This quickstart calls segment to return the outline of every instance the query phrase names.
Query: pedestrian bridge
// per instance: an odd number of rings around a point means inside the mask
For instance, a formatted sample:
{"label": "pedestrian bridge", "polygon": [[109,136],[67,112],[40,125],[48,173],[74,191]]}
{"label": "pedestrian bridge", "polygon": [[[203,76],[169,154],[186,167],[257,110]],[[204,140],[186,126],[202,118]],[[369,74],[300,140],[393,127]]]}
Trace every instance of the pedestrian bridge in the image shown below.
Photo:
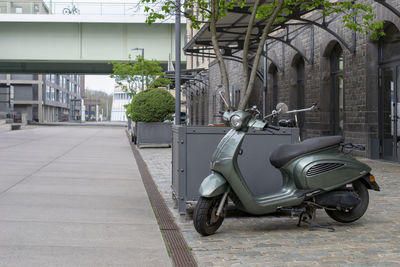
{"label": "pedestrian bridge", "polygon": [[[133,48],[144,48],[144,58],[149,59],[156,59],[166,66],[169,58],[175,59],[175,36],[174,25],[171,21],[162,23],[154,24],[150,26],[144,23],[144,17],[106,15],[98,16],[80,14],[67,16],[62,14],[0,14],[0,33],[1,37],[0,50],[0,73],[72,73],[103,74],[112,72],[111,61],[127,61],[130,55],[134,58],[142,52]],[[182,47],[186,32],[186,28],[183,24],[181,33]],[[182,64],[185,65],[186,59],[182,53]]]}

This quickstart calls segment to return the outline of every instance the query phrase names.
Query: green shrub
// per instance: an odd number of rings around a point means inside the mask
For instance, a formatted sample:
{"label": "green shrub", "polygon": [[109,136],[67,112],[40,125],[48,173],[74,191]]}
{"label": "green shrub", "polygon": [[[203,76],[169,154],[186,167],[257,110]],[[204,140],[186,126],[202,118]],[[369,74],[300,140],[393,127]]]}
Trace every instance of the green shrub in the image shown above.
{"label": "green shrub", "polygon": [[164,89],[155,88],[143,91],[139,93],[134,96],[130,105],[130,117],[132,121],[149,122],[162,122],[167,119],[171,119],[171,114],[174,113],[174,98],[169,92]]}

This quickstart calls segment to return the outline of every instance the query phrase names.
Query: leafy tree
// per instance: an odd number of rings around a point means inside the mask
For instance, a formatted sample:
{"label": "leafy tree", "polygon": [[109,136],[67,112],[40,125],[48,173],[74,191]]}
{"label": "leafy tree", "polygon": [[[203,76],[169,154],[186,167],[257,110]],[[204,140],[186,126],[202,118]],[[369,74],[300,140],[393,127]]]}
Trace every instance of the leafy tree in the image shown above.
{"label": "leafy tree", "polygon": [[158,88],[153,88],[142,91],[134,96],[131,103],[127,107],[127,116],[131,118],[132,121],[151,122],[162,122],[167,119],[172,119],[171,115],[174,111],[175,105],[175,101],[173,96],[169,92],[164,89]]}
{"label": "leafy tree", "polygon": [[91,88],[86,88],[85,91],[85,99],[94,100],[100,100],[99,110],[104,112],[105,113],[108,111],[108,114],[104,114],[103,115],[105,119],[110,120],[112,107],[113,96],[112,94],[108,94],[104,92],[90,89]]}
{"label": "leafy tree", "polygon": [[112,62],[113,68],[113,72],[110,76],[113,78],[117,78],[119,86],[125,91],[133,95],[136,94],[138,86],[143,82],[143,76],[145,83],[145,88],[154,88],[163,86],[167,86],[170,82],[169,80],[163,77],[163,71],[158,61],[152,60],[147,60],[141,57],[142,56],[137,56],[135,62],[130,61],[126,62]]}
{"label": "leafy tree", "polygon": [[[246,108],[250,96],[253,90],[256,77],[257,67],[261,58],[263,50],[263,46],[274,24],[286,22],[289,16],[300,9],[311,10],[318,9],[323,15],[327,17],[333,14],[340,14],[345,27],[364,34],[372,33],[373,38],[377,38],[379,34],[384,34],[378,30],[383,27],[383,22],[376,22],[371,5],[360,3],[356,1],[309,0],[200,0],[185,0],[182,6],[177,7],[174,0],[141,0],[145,7],[144,9],[147,14],[147,22],[151,24],[157,20],[161,20],[169,16],[175,12],[182,12],[187,9],[193,9],[198,11],[198,15],[186,13],[183,14],[191,21],[191,27],[198,29],[205,23],[208,23],[210,30],[212,43],[221,74],[221,78],[225,91],[226,99],[228,103],[227,109],[231,109],[229,86],[229,78],[224,59],[217,36],[217,22],[231,11],[238,8],[245,12],[250,13],[249,22],[243,45],[243,86],[244,92],[239,104],[238,109],[242,110]],[[266,20],[258,39],[256,54],[252,55],[254,59],[249,69],[249,46],[254,43],[254,37],[252,34],[255,24],[260,20]]]}

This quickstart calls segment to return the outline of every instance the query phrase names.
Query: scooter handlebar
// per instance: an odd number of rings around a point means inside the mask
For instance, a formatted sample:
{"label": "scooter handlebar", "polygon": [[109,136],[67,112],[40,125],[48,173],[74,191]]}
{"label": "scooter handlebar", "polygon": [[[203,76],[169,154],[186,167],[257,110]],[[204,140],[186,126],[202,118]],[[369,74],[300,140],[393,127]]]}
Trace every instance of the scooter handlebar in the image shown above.
{"label": "scooter handlebar", "polygon": [[285,113],[287,114],[294,113],[297,113],[309,111],[313,111],[313,110],[317,111],[318,109],[317,103],[313,103],[311,107],[303,109],[296,110],[292,110]]}

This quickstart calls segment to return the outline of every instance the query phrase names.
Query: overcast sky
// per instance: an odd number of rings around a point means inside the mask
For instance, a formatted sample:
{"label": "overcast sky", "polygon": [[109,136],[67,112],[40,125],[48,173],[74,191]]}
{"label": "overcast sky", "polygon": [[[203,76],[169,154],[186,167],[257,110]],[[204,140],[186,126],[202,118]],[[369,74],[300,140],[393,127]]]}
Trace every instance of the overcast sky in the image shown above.
{"label": "overcast sky", "polygon": [[114,79],[110,78],[109,75],[85,75],[85,88],[91,89],[92,90],[96,90],[105,92],[109,94],[112,94],[114,90],[115,84],[116,86]]}

